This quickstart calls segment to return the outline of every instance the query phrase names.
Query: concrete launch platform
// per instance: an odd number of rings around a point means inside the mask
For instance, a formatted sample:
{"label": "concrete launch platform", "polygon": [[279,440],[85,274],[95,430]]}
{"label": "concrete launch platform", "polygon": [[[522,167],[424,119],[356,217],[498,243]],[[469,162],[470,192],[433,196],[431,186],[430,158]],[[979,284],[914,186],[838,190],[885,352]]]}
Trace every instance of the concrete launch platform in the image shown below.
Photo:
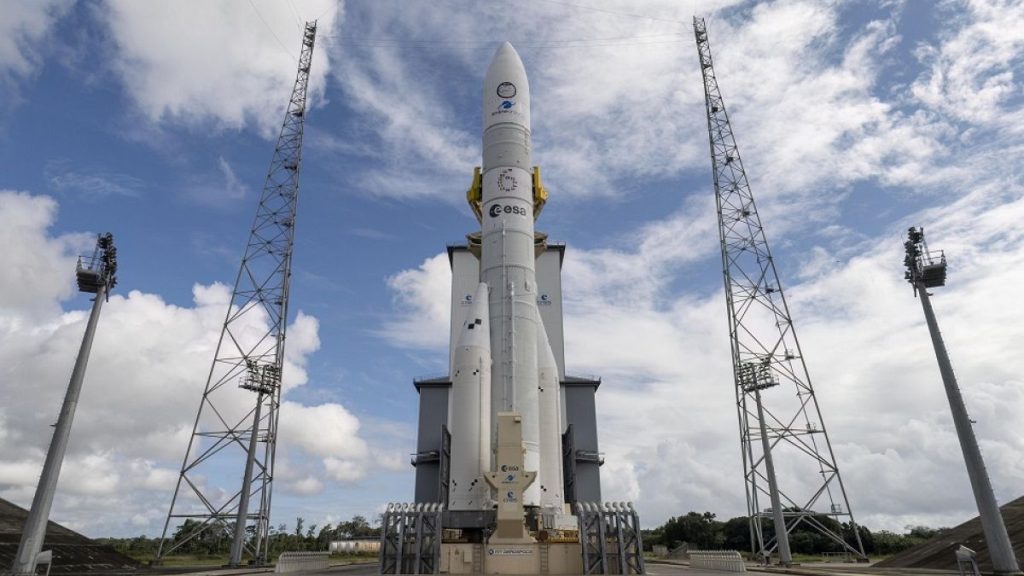
{"label": "concrete launch platform", "polygon": [[440,561],[440,572],[451,574],[521,574],[525,573],[546,574],[581,574],[583,569],[579,543],[552,543],[543,545],[489,544],[450,544],[442,547],[442,553]]}

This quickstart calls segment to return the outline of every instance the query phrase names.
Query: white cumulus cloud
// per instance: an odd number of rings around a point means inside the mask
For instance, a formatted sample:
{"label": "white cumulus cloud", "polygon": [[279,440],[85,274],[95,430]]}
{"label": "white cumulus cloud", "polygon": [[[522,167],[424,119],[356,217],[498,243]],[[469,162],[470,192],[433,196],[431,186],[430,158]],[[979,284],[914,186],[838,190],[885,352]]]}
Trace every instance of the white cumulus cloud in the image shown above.
{"label": "white cumulus cloud", "polygon": [[[194,127],[209,125],[237,130],[251,124],[267,137],[275,136],[282,120],[283,103],[290,94],[296,74],[302,36],[300,18],[313,19],[319,17],[318,33],[326,36],[340,14],[340,5],[332,0],[302,0],[290,3],[260,1],[244,2],[195,0],[147,5],[124,0],[111,0],[105,6],[105,16],[115,47],[111,65],[144,117],[157,124],[168,122]],[[321,48],[315,48],[310,80],[311,105],[323,96],[325,75],[330,66],[327,53]]]}
{"label": "white cumulus cloud", "polygon": [[39,44],[45,40],[55,22],[63,15],[72,4],[72,0],[49,0],[33,2],[16,2],[6,5],[0,17],[0,84],[33,75],[41,69],[42,63]]}
{"label": "white cumulus cloud", "polygon": [[[194,285],[191,306],[170,305],[161,296],[117,287],[102,310],[54,507],[53,519],[92,534],[120,534],[125,529],[124,518],[130,517],[134,527],[151,534],[159,532],[189,437],[232,290],[227,285]],[[20,249],[4,251],[6,269],[22,271],[19,282],[0,280],[0,398],[0,438],[5,448],[0,458],[0,495],[24,506],[31,501],[52,429],[84,331],[88,311],[61,308],[73,293],[75,252],[90,250],[96,238],[89,233],[54,237],[50,231],[58,213],[55,200],[22,192],[0,191],[0,220],[9,223],[0,229],[0,241]],[[342,483],[361,478],[374,466],[373,451],[359,434],[360,420],[337,402],[310,405],[284,400],[280,420],[280,449],[312,467],[310,478],[299,478],[284,488],[301,495],[317,494],[323,487],[316,478],[331,478]],[[289,327],[285,361],[284,394],[308,382],[305,366],[320,346],[317,319],[299,311]],[[233,475],[224,479],[211,472],[200,480],[215,492],[219,483],[238,481]],[[220,408],[229,413],[250,397],[230,398]],[[264,333],[266,318],[252,315],[253,331]]]}

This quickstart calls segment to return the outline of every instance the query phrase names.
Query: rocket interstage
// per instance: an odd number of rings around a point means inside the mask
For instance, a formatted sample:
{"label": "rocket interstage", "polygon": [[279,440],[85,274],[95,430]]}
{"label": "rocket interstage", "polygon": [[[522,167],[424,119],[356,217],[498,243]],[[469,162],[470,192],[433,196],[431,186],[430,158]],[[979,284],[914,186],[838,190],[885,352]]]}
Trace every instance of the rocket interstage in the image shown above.
{"label": "rocket interstage", "polygon": [[[536,301],[532,168],[530,142],[530,89],[522,61],[511,44],[505,43],[496,52],[486,74],[483,95],[482,217],[481,226],[481,281],[490,288],[489,309],[492,361],[491,397],[492,437],[496,434],[494,415],[500,412],[516,412],[521,416],[525,469],[535,471],[540,469],[540,438],[537,347],[538,316]],[[540,482],[533,482],[523,495],[523,505],[540,506]]]}

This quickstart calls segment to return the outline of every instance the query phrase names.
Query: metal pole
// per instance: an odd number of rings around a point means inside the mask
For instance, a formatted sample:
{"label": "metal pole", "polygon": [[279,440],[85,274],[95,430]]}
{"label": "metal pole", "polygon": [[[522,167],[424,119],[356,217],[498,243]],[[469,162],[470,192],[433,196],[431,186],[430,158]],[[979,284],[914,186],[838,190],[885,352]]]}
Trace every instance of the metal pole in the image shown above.
{"label": "metal pole", "polygon": [[792,565],[792,560],[787,530],[777,486],[775,472],[771,450],[771,443],[768,437],[762,404],[759,390],[755,390],[755,401],[757,405],[758,417],[766,471],[769,487],[769,493],[772,506],[772,512],[776,537],[780,556],[779,563],[784,566]]}
{"label": "metal pole", "polygon": [[107,281],[100,283],[87,324],[86,329],[47,454],[42,472],[22,534],[20,545],[12,567],[13,574],[35,574],[36,560],[43,545],[50,511],[67,445],[86,370],[102,304],[106,299]]}
{"label": "metal pole", "polygon": [[932,308],[924,281],[917,281],[915,285],[921,301],[938,362],[941,375],[977,505],[983,530],[993,564],[994,573],[1000,575],[1017,575],[1021,574],[1004,522],[999,510],[976,438]]}
{"label": "metal pole", "polygon": [[250,497],[253,466],[258,439],[259,425],[263,398],[263,394],[259,392],[255,410],[253,424],[244,472],[234,536],[229,563],[232,567],[240,566],[244,547],[245,531],[247,522],[249,498]]}

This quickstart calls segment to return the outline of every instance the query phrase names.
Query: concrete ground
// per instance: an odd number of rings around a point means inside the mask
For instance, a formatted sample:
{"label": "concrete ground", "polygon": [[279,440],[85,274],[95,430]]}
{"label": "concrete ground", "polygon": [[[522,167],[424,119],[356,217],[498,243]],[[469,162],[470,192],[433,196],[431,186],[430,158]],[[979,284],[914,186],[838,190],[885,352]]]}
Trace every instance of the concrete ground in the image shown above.
{"label": "concrete ground", "polygon": [[[768,567],[747,563],[747,570],[753,576],[787,575],[792,576],[958,576],[957,572],[951,571],[915,569],[895,569],[875,568],[868,564],[856,563],[814,563],[794,566],[789,568],[777,567]],[[702,569],[692,569],[681,562],[674,562],[672,567],[677,571],[661,572],[653,572],[666,564],[659,561],[647,561],[646,566],[648,574],[682,574],[688,576],[727,576],[735,573]]]}
{"label": "concrete ground", "polygon": [[[956,576],[957,572],[937,570],[876,568],[863,564],[811,564],[796,566],[789,568],[756,566],[748,564],[748,571],[754,576],[788,575],[793,576]],[[730,576],[736,573],[703,569],[691,569],[689,565],[680,562],[664,561],[645,561],[648,576]],[[378,575],[378,565],[375,563],[335,566],[325,570],[298,572],[290,573],[299,576],[344,575]],[[179,576],[239,576],[253,574],[268,575],[274,573],[272,568],[262,569],[214,569],[187,573]]]}

